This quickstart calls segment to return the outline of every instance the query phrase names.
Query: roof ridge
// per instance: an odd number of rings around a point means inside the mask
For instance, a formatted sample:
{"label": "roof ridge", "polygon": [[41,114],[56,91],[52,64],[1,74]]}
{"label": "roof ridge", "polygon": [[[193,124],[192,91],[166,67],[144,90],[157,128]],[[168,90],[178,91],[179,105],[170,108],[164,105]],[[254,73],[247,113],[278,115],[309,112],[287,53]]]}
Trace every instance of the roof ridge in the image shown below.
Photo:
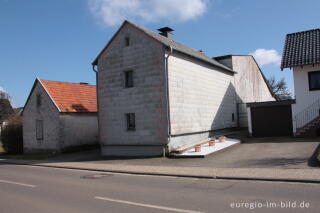
{"label": "roof ridge", "polygon": [[85,84],[81,84],[82,82],[77,83],[73,82],[58,81],[54,80],[49,80],[37,78],[41,81],[45,81],[50,82],[60,83],[71,84],[81,85],[86,86],[95,86],[97,85],[87,83]]}
{"label": "roof ridge", "polygon": [[254,56],[250,54],[225,54],[227,55],[215,56],[211,58],[218,60],[217,59],[225,58],[233,56]]}
{"label": "roof ridge", "polygon": [[301,31],[292,33],[288,33],[287,36],[290,35],[300,34],[303,33],[315,31],[319,31],[320,29],[320,28],[313,28],[315,29]]}
{"label": "roof ridge", "polygon": [[143,32],[144,33],[162,44],[167,47],[171,47],[176,51],[192,57],[220,68],[230,72],[235,73],[233,70],[226,66],[220,63],[214,59],[208,56],[204,53],[180,43],[174,40],[170,39],[167,38],[157,33],[147,29],[141,26],[131,22],[127,20],[125,20],[121,25],[120,27],[101,51],[93,62],[92,65],[97,65],[97,60],[117,35],[120,31],[125,25],[126,24],[128,24]]}
{"label": "roof ridge", "polygon": [[[185,48],[193,51],[198,54],[202,56],[207,58],[206,60],[199,57],[197,57],[199,59],[205,61],[210,62],[210,60],[217,66],[233,72],[233,70],[226,66],[222,64],[216,60],[214,58],[210,57],[203,52],[199,52],[199,50],[197,50],[188,46],[185,45],[172,39],[170,39],[157,33],[147,29],[141,26],[131,22],[127,20],[126,19],[124,23],[126,22],[132,25],[150,35],[151,33],[151,36],[160,42],[165,45],[169,45],[167,44],[165,44],[162,40],[173,43],[173,45],[176,44],[181,46],[181,48]],[[183,52],[186,54],[188,53]],[[187,55],[191,55],[191,52],[190,54]],[[195,57],[197,56],[193,56]]]}

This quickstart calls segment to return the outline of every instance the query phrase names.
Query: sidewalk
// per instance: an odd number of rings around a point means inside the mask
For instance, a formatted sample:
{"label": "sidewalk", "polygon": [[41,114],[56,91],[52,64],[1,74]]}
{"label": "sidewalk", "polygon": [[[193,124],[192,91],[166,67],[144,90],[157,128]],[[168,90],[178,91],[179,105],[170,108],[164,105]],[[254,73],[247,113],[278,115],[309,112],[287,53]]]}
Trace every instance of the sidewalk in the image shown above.
{"label": "sidewalk", "polygon": [[0,159],[0,164],[13,164],[48,167],[57,168],[76,169],[103,172],[112,172],[133,174],[150,175],[175,176],[182,177],[207,178],[220,179],[231,179],[254,180],[277,181],[306,182],[320,183],[320,169],[295,169],[261,168],[218,168],[196,167],[178,167],[158,166],[134,165],[112,164],[99,164],[87,162],[44,162],[40,160],[12,160]]}

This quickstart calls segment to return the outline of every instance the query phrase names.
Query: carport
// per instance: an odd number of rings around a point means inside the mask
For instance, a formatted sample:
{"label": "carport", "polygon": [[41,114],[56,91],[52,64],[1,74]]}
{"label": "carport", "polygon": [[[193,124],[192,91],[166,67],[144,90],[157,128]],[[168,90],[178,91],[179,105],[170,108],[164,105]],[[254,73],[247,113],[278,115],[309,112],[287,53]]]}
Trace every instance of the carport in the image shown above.
{"label": "carport", "polygon": [[292,117],[292,110],[291,105],[295,103],[295,100],[285,100],[283,101],[257,102],[251,103],[247,103],[248,123],[248,127],[250,135],[257,137],[265,137],[286,136],[293,136]]}

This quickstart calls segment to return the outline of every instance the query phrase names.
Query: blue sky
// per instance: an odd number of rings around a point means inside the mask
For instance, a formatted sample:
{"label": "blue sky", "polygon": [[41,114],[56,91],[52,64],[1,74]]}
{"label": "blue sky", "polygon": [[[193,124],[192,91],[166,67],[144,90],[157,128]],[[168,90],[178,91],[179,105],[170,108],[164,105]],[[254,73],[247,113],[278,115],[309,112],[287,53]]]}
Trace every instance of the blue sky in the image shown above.
{"label": "blue sky", "polygon": [[36,77],[45,79],[72,82],[87,82],[95,84],[95,76],[91,68],[91,63],[125,18],[154,31],[160,27],[167,26],[175,29],[175,40],[196,49],[202,49],[208,56],[216,56],[228,54],[246,54],[255,53],[263,71],[267,77],[274,75],[279,79],[285,77],[291,89],[293,90],[292,71],[287,69],[281,73],[279,66],[279,57],[282,53],[284,38],[287,33],[311,29],[319,27],[320,13],[320,1],[314,0],[220,0],[178,0],[174,1],[166,0],[36,0],[24,1],[20,0],[0,0],[0,88],[6,91],[11,95],[13,104],[17,107],[24,104]]}

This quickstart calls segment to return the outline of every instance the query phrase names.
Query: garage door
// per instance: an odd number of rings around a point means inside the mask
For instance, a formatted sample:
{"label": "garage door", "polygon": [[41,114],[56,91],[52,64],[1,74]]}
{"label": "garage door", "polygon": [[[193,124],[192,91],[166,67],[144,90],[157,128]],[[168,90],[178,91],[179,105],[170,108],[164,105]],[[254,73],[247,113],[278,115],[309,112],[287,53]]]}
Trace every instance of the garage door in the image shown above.
{"label": "garage door", "polygon": [[255,107],[251,108],[252,128],[252,132],[253,136],[258,137],[281,136],[287,136],[293,134],[292,129],[292,118],[291,105],[283,105],[281,106]]}

